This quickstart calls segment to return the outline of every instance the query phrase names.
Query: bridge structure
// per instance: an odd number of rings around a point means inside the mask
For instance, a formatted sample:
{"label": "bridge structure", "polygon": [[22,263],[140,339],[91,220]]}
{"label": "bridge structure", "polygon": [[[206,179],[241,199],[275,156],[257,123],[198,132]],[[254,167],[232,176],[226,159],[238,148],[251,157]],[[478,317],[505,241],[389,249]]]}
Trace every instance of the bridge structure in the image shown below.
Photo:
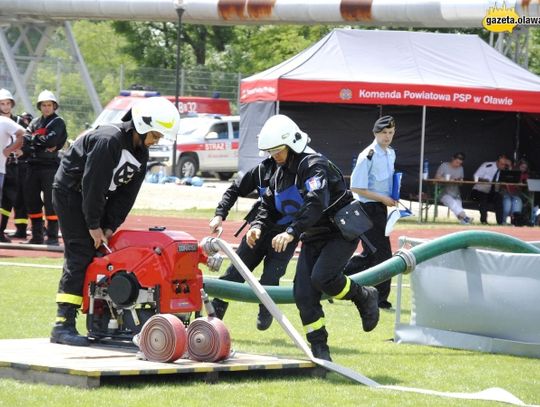
{"label": "bridge structure", "polygon": [[[0,0],[0,76],[5,71],[2,87],[9,87],[26,111],[34,112],[34,107],[27,94],[27,86],[38,64],[42,60],[53,33],[60,28],[64,30],[71,54],[78,67],[94,110],[98,114],[102,108],[84,60],[72,31],[72,22],[80,19],[101,20],[154,21],[214,25],[261,24],[336,24],[360,26],[446,28],[481,28],[483,19],[490,8],[513,8],[519,16],[540,17],[540,0],[409,0],[319,0],[315,1],[287,0]],[[520,26],[510,33],[502,33],[490,35],[490,44],[522,66],[527,66],[529,30],[527,26]]]}

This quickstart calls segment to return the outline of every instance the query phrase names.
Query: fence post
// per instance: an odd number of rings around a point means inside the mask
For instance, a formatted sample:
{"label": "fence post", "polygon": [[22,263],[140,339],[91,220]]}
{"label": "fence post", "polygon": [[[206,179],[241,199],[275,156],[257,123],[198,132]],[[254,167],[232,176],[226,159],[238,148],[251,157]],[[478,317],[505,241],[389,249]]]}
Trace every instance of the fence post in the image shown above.
{"label": "fence post", "polygon": [[61,63],[59,58],[57,58],[56,61],[57,62],[56,67],[56,97],[59,101],[61,98]]}
{"label": "fence post", "polygon": [[124,80],[124,64],[122,64],[120,65],[119,80],[119,89],[118,93],[120,93],[121,90],[124,89],[124,84],[123,86]]}
{"label": "fence post", "polygon": [[180,96],[182,96],[184,95],[185,77],[185,69],[183,68],[181,69],[180,82]]}

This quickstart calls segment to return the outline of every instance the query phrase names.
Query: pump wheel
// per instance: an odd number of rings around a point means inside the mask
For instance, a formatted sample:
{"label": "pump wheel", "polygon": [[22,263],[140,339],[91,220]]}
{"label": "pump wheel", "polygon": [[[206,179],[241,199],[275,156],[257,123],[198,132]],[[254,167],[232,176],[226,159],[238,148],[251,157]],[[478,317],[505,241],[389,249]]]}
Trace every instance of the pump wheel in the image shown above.
{"label": "pump wheel", "polygon": [[157,362],[172,362],[180,358],[186,352],[187,344],[187,335],[185,327],[181,320],[175,316],[170,314],[158,314],[151,317],[144,325],[141,331],[139,346],[144,355],[147,360]]}
{"label": "pump wheel", "polygon": [[203,317],[195,320],[190,324],[187,330],[187,343],[189,358],[196,361],[205,362],[217,362],[225,359],[229,356],[231,348],[231,341],[229,332],[225,325],[220,319],[213,317]]}

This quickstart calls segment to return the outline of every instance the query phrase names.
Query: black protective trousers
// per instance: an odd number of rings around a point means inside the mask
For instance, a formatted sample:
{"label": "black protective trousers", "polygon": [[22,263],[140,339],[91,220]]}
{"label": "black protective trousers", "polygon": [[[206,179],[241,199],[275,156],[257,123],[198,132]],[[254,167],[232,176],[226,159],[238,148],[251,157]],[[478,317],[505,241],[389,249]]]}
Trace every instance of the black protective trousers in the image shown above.
{"label": "black protective trousers", "polygon": [[[23,162],[14,163],[6,164],[6,173],[4,183],[1,206],[4,211],[9,213],[13,208],[14,212],[14,219],[19,221],[27,218],[27,213],[24,198],[24,185],[27,168],[27,163]],[[1,216],[5,216],[10,217],[6,213]]]}
{"label": "black protective trousers", "polygon": [[[295,251],[298,241],[296,240],[288,244],[285,251],[278,253],[272,247],[272,239],[281,231],[271,230],[263,233],[256,243],[253,249],[248,246],[244,235],[236,251],[237,254],[250,271],[254,270],[264,259],[263,271],[260,280],[261,285],[273,286],[277,286],[281,277],[285,274],[287,266]],[[235,267],[231,264],[219,279],[242,283],[244,279]]]}
{"label": "black protective trousers", "polygon": [[345,265],[356,249],[358,244],[358,239],[347,241],[339,234],[329,235],[326,239],[303,242],[297,266],[294,282],[294,296],[296,305],[299,311],[301,320],[304,326],[311,324],[324,317],[324,312],[320,301],[323,293],[333,296],[340,294],[346,286],[346,278],[342,271]]}
{"label": "black protective trousers", "polygon": [[82,210],[82,193],[56,185],[53,187],[53,201],[54,207],[59,218],[59,225],[62,233],[64,244],[64,262],[62,274],[59,284],[58,293],[69,294],[82,297],[84,280],[87,268],[92,261],[96,254],[93,240],[89,233]]}
{"label": "black protective trousers", "polygon": [[[52,203],[52,186],[57,167],[51,166],[29,165],[27,172],[25,181],[26,191],[25,200],[26,198],[26,207],[29,215],[35,215],[43,212],[42,211],[43,207],[45,207],[45,214],[47,219],[56,216],[55,210]],[[43,190],[43,201],[40,197]]]}
{"label": "black protective trousers", "polygon": [[[17,194],[18,172],[18,164],[14,163],[6,163],[6,172],[4,178],[4,182],[2,191],[1,202],[2,209],[6,212],[10,213],[15,204]],[[6,214],[6,216],[10,216]]]}
{"label": "black protective trousers", "polygon": [[[347,275],[352,275],[370,268],[383,262],[392,257],[391,243],[389,237],[385,236],[385,232],[387,219],[387,206],[378,202],[369,202],[363,204],[365,211],[373,223],[373,228],[364,234],[377,250],[373,254],[368,248],[364,246],[362,255],[352,257],[345,267],[344,272]],[[387,301],[391,288],[391,278],[375,286],[379,294],[379,303]]]}

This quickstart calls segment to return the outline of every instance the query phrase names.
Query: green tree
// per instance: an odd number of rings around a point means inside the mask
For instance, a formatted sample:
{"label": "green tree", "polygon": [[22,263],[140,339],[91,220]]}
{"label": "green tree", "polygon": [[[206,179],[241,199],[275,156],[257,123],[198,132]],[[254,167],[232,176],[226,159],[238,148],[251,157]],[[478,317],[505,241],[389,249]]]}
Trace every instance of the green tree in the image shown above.
{"label": "green tree", "polygon": [[330,31],[333,27],[325,25],[306,26],[292,25],[270,26],[237,26],[234,30],[235,34],[230,42],[221,54],[214,54],[209,60],[209,68],[238,72],[247,75],[255,73],[275,65],[291,57],[316,42]]}
{"label": "green tree", "polygon": [[529,70],[534,73],[540,76],[540,28],[532,28],[530,32],[531,39],[529,45]]}
{"label": "green tree", "polygon": [[[70,138],[76,137],[84,128],[86,123],[90,123],[96,118],[79,71],[71,55],[64,31],[60,26],[55,32],[47,49],[44,62],[39,64],[33,82],[33,89],[29,89],[30,96],[34,101],[42,89],[51,89],[59,99],[60,113],[65,120]],[[136,63],[132,57],[122,52],[121,47],[125,45],[126,39],[116,34],[112,27],[112,22],[100,22],[80,21],[73,24],[73,32],[90,73],[95,88],[102,104],[108,102],[120,90],[120,66],[135,67]]]}
{"label": "green tree", "polygon": [[[176,63],[176,47],[178,24],[166,22],[159,23],[155,22],[150,23],[119,21],[113,23],[114,29],[128,40],[123,50],[137,60],[140,66],[175,69]],[[209,52],[223,52],[227,43],[232,39],[235,30],[231,27],[209,26],[182,24],[182,38],[181,61],[183,67],[204,66]]]}

